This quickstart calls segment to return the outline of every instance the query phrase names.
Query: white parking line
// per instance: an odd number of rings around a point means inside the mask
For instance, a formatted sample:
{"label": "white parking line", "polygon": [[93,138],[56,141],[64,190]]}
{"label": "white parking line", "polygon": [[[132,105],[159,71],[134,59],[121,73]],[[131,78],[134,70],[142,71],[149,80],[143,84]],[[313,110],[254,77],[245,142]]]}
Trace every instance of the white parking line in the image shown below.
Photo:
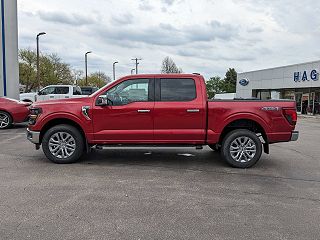
{"label": "white parking line", "polygon": [[1,136],[6,135],[26,135],[26,133],[0,133],[0,135],[3,135]]}

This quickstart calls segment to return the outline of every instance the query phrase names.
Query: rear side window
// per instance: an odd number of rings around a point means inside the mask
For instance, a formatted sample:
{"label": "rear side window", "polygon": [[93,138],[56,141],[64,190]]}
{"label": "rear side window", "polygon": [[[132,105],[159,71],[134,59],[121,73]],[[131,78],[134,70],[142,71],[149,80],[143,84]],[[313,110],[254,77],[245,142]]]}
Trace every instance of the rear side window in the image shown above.
{"label": "rear side window", "polygon": [[55,94],[68,94],[69,92],[69,87],[55,87],[54,95]]}
{"label": "rear side window", "polygon": [[196,90],[195,81],[192,79],[161,79],[160,86],[160,97],[161,101],[191,101],[195,99],[196,97]]}

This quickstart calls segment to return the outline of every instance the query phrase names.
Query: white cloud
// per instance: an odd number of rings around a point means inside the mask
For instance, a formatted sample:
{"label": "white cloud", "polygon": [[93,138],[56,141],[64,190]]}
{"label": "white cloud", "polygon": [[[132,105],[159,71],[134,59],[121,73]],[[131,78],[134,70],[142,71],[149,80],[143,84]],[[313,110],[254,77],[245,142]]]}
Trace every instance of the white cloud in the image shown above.
{"label": "white cloud", "polygon": [[228,0],[224,1],[202,0],[163,0],[159,1],[151,0],[128,1],[122,0],[84,0],[80,1],[72,0],[19,0],[19,44],[21,48],[35,46],[35,35],[41,31],[46,31],[48,35],[41,37],[41,50],[49,53],[54,52],[58,54],[75,68],[83,68],[83,54],[89,50],[93,51],[89,58],[89,71],[101,70],[111,74],[113,61],[118,59],[118,76],[129,74],[134,65],[130,58],[137,57],[144,58],[140,65],[140,72],[145,73],[159,72],[162,59],[167,55],[172,57],[185,72],[201,72],[207,77],[218,75],[223,76],[226,69],[233,67],[240,71],[244,71],[319,59],[320,51],[317,44],[320,37],[320,2],[312,0],[299,1],[281,0]]}

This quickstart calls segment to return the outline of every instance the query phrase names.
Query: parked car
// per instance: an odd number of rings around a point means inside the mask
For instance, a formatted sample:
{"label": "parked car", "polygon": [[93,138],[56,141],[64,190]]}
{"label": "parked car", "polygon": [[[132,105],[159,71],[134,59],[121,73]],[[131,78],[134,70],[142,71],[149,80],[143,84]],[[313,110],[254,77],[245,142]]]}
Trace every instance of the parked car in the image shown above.
{"label": "parked car", "polygon": [[246,168],[253,166],[260,158],[262,151],[269,154],[269,144],[280,142],[297,141],[299,133],[294,131],[297,119],[297,115],[294,100],[271,100],[267,101],[255,100],[208,100],[204,78],[200,75],[194,74],[160,74],[158,75],[131,75],[120,79],[106,86],[87,98],[66,99],[34,104],[31,110],[30,121],[27,136],[30,141],[35,144],[38,150],[41,144],[43,150],[48,159],[56,163],[71,163],[77,161],[85,151],[89,151],[93,146],[100,147],[111,145],[119,145],[182,146],[191,146],[201,149],[205,144],[215,150],[220,150],[224,159],[233,167]]}
{"label": "parked car", "polygon": [[95,87],[85,86],[87,87],[81,87],[82,95],[90,95],[97,91],[99,88]]}
{"label": "parked car", "polygon": [[26,102],[30,102],[32,103],[38,101],[52,100],[68,98],[76,98],[83,97],[80,86],[66,85],[50,85],[40,90],[39,92],[27,93],[20,94],[20,100]]}
{"label": "parked car", "polygon": [[29,106],[32,104],[18,101],[13,99],[1,97],[0,100],[0,129],[5,129],[10,127],[15,123],[19,123],[27,121],[29,113]]}

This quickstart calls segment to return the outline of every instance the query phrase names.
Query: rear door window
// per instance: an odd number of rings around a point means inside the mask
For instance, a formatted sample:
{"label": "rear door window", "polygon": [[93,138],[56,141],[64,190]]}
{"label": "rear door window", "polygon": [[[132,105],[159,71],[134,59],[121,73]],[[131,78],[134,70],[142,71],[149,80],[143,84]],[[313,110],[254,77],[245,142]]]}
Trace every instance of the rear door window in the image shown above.
{"label": "rear door window", "polygon": [[194,100],[196,97],[196,90],[195,81],[192,79],[186,79],[180,78],[182,79],[160,79],[160,97],[161,101],[178,101],[176,102],[190,101]]}
{"label": "rear door window", "polygon": [[55,94],[69,94],[69,87],[55,87],[54,95]]}

